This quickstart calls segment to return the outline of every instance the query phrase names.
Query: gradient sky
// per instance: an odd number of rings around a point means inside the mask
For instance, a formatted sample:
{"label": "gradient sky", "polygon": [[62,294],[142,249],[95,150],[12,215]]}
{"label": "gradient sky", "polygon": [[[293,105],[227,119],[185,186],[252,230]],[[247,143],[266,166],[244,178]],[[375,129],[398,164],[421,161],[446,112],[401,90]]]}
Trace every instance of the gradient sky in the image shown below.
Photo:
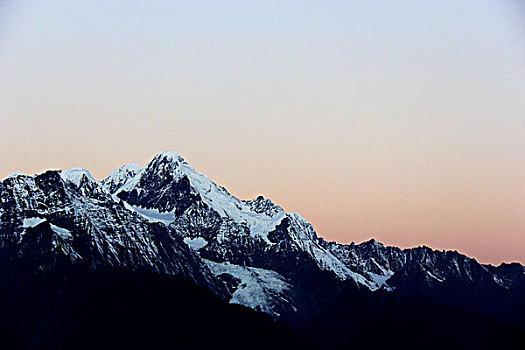
{"label": "gradient sky", "polygon": [[401,247],[428,245],[437,249],[454,249],[489,263],[525,261],[525,3],[518,1],[275,1],[219,2],[183,1],[47,1],[0,0],[0,178],[16,171],[32,174],[51,168],[87,167],[98,180],[123,163],[138,161],[144,164],[157,152],[168,149],[177,151],[194,167],[245,200],[262,193],[287,210],[299,212],[312,223],[321,236],[344,243],[372,238]]}

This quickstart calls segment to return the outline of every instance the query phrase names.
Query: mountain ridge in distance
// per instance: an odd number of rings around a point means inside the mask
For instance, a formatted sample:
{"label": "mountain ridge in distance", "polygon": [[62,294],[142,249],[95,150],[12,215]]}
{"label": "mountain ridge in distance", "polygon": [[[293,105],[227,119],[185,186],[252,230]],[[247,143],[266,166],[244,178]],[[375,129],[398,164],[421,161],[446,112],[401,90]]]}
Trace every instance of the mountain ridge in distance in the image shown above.
{"label": "mountain ridge in distance", "polygon": [[[401,329],[395,324],[375,324],[385,331],[395,329],[398,334],[411,327],[417,330],[417,307],[451,321],[447,315],[464,315],[459,318],[479,325],[478,329],[499,329],[498,334],[517,334],[513,327],[524,328],[525,292],[525,269],[519,264],[485,265],[455,251],[439,251],[424,247],[405,249],[384,245],[374,240],[346,245],[326,241],[318,236],[312,226],[297,213],[288,213],[262,195],[252,200],[241,200],[196,171],[176,152],[161,152],[143,167],[134,162],[119,168],[98,182],[83,168],[47,172],[32,176],[16,174],[5,178],[0,184],[0,261],[4,267],[0,274],[7,281],[23,278],[42,278],[69,267],[89,273],[106,270],[148,273],[161,276],[180,276],[212,291],[226,302],[248,307],[303,334],[315,334],[314,344],[330,331],[315,332],[334,321],[333,330],[348,325],[366,335],[355,319],[347,319],[353,313],[363,319],[362,323],[374,327],[374,319],[365,320],[367,314],[359,305],[367,305],[371,314],[387,316],[390,309],[406,321],[406,327]],[[451,339],[459,339],[461,334],[442,326]],[[334,316],[339,308],[348,310],[346,315]],[[477,336],[488,344],[492,340],[483,338],[486,331]],[[420,330],[421,335],[431,330]]]}

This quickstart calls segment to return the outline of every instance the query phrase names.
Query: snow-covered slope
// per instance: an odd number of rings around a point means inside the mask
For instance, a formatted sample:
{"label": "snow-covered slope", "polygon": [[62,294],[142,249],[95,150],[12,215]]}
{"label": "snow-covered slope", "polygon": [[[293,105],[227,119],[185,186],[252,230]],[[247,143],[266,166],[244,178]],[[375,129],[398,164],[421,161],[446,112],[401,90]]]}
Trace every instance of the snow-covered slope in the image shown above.
{"label": "snow-covered slope", "polygon": [[[223,187],[218,186],[206,176],[198,173],[184,161],[182,157],[175,152],[167,151],[159,154],[145,167],[144,171],[137,171],[135,177],[130,177],[127,182],[117,189],[113,188],[107,188],[117,195],[127,193],[136,194],[137,204],[141,205],[140,196],[151,195],[156,201],[149,200],[143,203],[145,208],[174,213],[178,208],[177,198],[167,197],[165,193],[153,193],[158,188],[151,181],[156,180],[163,182],[167,179],[172,183],[178,183],[185,179],[189,182],[190,190],[193,195],[198,196],[200,201],[222,218],[231,220],[240,225],[247,226],[252,234],[264,238],[285,216],[284,211],[267,200],[259,198],[252,201],[242,201],[233,196]],[[106,185],[108,183],[114,184],[114,174],[102,182]],[[133,199],[127,202],[133,205]]]}

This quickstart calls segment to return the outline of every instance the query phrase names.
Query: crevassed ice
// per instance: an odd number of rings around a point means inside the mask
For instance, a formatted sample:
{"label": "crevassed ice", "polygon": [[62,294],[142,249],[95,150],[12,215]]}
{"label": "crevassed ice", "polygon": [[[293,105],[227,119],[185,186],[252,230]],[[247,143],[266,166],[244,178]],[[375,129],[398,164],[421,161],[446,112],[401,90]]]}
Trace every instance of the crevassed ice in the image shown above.
{"label": "crevassed ice", "polygon": [[284,291],[291,289],[291,287],[280,274],[275,271],[251,267],[235,265],[228,262],[220,263],[214,262],[203,258],[203,260],[214,275],[228,274],[240,280],[240,283],[230,299],[229,303],[243,305],[255,309],[259,308],[263,312],[276,316],[279,316],[272,308],[274,298],[280,298]]}

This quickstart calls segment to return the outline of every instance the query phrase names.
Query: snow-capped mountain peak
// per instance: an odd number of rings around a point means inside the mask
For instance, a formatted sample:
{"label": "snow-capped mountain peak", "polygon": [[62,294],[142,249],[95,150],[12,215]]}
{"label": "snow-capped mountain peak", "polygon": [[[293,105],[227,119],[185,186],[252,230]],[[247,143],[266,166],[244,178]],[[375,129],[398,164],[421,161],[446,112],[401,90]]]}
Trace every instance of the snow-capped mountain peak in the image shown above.
{"label": "snow-capped mountain peak", "polygon": [[148,209],[154,209],[160,212],[174,212],[181,208],[186,209],[195,203],[200,202],[224,219],[230,220],[238,224],[247,226],[252,234],[264,237],[285,217],[284,211],[269,200],[260,197],[250,201],[243,201],[230,194],[225,188],[216,184],[206,176],[199,173],[188,164],[178,153],[171,151],[165,151],[158,154],[146,165],[144,169],[131,178],[119,189],[112,188],[117,195],[131,205],[138,206]]}
{"label": "snow-capped mountain peak", "polygon": [[175,151],[170,150],[167,150],[160,152],[154,157],[157,158],[167,158],[173,160],[171,161],[176,161],[183,162],[184,160],[182,156],[178,153]]}
{"label": "snow-capped mountain peak", "polygon": [[108,189],[110,193],[115,193],[119,189],[129,180],[134,177],[143,170],[138,162],[134,162],[122,166],[118,168],[111,172],[109,176],[102,180],[102,185]]}
{"label": "snow-capped mountain peak", "polygon": [[61,178],[67,183],[71,183],[78,187],[80,186],[82,182],[86,181],[90,181],[94,182],[96,181],[88,170],[84,168],[77,167],[75,168],[61,170],[60,173]]}

